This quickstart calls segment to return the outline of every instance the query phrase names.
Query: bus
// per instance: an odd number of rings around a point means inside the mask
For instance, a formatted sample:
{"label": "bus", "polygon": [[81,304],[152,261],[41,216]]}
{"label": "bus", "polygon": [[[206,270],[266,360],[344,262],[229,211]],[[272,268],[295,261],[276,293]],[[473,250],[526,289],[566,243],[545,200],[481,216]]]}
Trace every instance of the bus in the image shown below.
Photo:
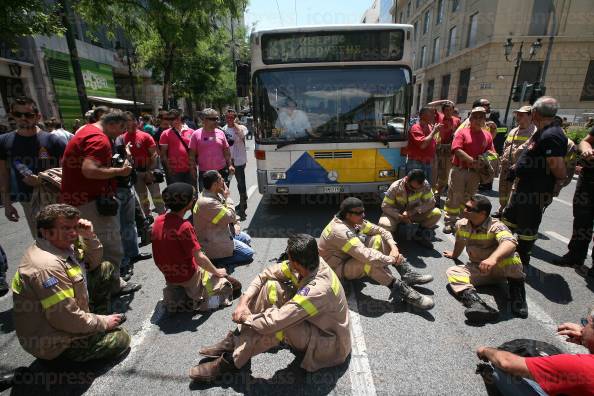
{"label": "bus", "polygon": [[412,99],[412,26],[399,24],[357,24],[349,25],[315,26],[260,30],[251,34],[251,65],[238,69],[237,83],[249,84],[255,128],[255,152],[259,193],[275,195],[298,194],[383,193],[397,177],[403,161],[402,149],[406,146],[408,123]]}

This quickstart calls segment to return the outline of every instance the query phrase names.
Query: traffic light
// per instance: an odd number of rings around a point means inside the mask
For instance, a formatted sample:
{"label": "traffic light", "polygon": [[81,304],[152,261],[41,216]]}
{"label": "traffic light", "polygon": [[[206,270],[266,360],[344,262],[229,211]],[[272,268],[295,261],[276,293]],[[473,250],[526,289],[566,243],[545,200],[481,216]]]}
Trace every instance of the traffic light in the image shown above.
{"label": "traffic light", "polygon": [[538,82],[536,82],[531,92],[530,93],[529,98],[529,102],[531,105],[534,104],[537,99],[545,95],[546,89],[546,87]]}
{"label": "traffic light", "polygon": [[521,93],[521,89],[519,85],[515,85],[513,91],[512,96],[512,100],[515,102],[519,102],[520,100]]}

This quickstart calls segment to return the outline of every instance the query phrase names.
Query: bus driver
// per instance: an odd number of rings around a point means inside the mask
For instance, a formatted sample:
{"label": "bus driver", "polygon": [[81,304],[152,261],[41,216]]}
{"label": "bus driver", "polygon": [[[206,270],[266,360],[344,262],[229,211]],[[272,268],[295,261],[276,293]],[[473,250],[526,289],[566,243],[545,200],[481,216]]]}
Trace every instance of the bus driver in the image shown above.
{"label": "bus driver", "polygon": [[305,138],[309,135],[318,137],[320,136],[312,132],[312,128],[307,115],[304,111],[297,109],[297,105],[294,100],[289,98],[286,102],[286,106],[279,111],[275,127],[281,129],[281,137],[288,139],[294,139]]}

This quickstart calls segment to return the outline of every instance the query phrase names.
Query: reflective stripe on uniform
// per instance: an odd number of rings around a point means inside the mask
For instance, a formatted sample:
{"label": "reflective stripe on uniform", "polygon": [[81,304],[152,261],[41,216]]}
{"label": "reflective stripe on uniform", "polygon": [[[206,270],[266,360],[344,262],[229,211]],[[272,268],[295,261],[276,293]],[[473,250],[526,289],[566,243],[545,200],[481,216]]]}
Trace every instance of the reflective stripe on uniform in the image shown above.
{"label": "reflective stripe on uniform", "polygon": [[511,232],[505,230],[496,233],[496,238],[499,239],[505,237],[513,238],[513,234],[512,236]]}
{"label": "reflective stripe on uniform", "polygon": [[364,224],[365,224],[361,232],[365,234],[367,234],[371,229],[371,223],[370,223],[366,221]]}
{"label": "reflective stripe on uniform", "polygon": [[508,136],[506,140],[506,142],[511,143],[511,142],[520,141],[526,141],[530,138],[527,136],[517,136],[511,137],[513,136]]}
{"label": "reflective stripe on uniform", "polygon": [[421,192],[420,192],[413,194],[409,196],[408,197],[408,201],[414,201],[418,199],[422,198],[422,195],[423,196]]}
{"label": "reflective stripe on uniform", "polygon": [[506,127],[499,127],[501,128],[497,128],[496,133],[498,134],[503,133],[507,133],[508,128]]}
{"label": "reflective stripe on uniform", "polygon": [[502,260],[498,263],[498,266],[503,267],[505,267],[511,265],[523,265],[519,256],[514,255],[514,256],[506,258]]}
{"label": "reflective stripe on uniform", "polygon": [[275,305],[278,300],[278,296],[276,287],[276,283],[273,281],[269,281],[267,282],[268,292],[268,300],[270,304]]}
{"label": "reflective stripe on uniform", "polygon": [[[375,235],[373,238],[373,242],[371,248],[379,251],[381,247],[381,243],[382,239],[381,240],[381,235]],[[371,270],[371,266],[370,263],[365,263],[363,269],[365,274],[368,276]]]}
{"label": "reflective stripe on uniform", "polygon": [[193,211],[194,214],[197,214],[199,211],[199,206],[198,201],[197,201],[194,206]]}
{"label": "reflective stripe on uniform", "polygon": [[358,237],[354,237],[350,239],[344,244],[341,250],[346,253],[348,253],[352,247],[357,246],[361,243]]}
{"label": "reflective stripe on uniform", "polygon": [[507,226],[512,228],[516,228],[517,226],[517,224],[512,223],[506,220],[507,219],[502,219],[501,221]]}
{"label": "reflective stripe on uniform", "polygon": [[323,235],[327,237],[328,236],[331,234],[332,230],[332,222],[325,227],[323,231]]}
{"label": "reflective stripe on uniform", "polygon": [[23,286],[22,281],[20,278],[20,273],[17,271],[14,276],[11,283],[11,287],[13,292],[19,295],[22,291]]}
{"label": "reflective stripe on uniform", "polygon": [[524,235],[518,234],[518,238],[519,240],[530,241],[537,240],[537,236],[535,235]]}
{"label": "reflective stripe on uniform", "polygon": [[78,266],[74,267],[72,267],[66,270],[69,277],[73,278],[80,275],[82,276],[82,269]]}
{"label": "reflective stripe on uniform", "polygon": [[438,208],[434,208],[431,212],[430,216],[441,216],[441,210]]}
{"label": "reflective stripe on uniform", "polygon": [[211,275],[209,272],[205,271],[203,275],[202,281],[202,285],[206,288],[209,296],[211,296],[215,293],[214,292],[211,280]]}
{"label": "reflective stripe on uniform", "polygon": [[427,200],[431,199],[434,195],[432,191],[428,191],[430,192],[424,194],[423,196],[422,194],[422,199]]}
{"label": "reflective stripe on uniform", "polygon": [[407,198],[401,197],[396,196],[395,198],[399,203],[404,204],[407,202]]}
{"label": "reflective stripe on uniform", "polygon": [[219,221],[228,213],[228,209],[224,207],[223,207],[212,220],[211,219],[212,224],[218,224]]}
{"label": "reflective stripe on uniform", "polygon": [[447,206],[444,206],[444,209],[446,213],[451,214],[459,214],[461,212],[461,208],[451,208]]}
{"label": "reflective stripe on uniform", "polygon": [[300,306],[306,311],[309,316],[314,316],[318,314],[318,310],[317,309],[309,299],[299,294],[297,294],[291,299]]}
{"label": "reflective stripe on uniform", "polygon": [[282,342],[284,338],[284,333],[281,329],[279,332],[278,330],[275,334],[276,339],[280,342]]}
{"label": "reflective stripe on uniform", "polygon": [[332,281],[331,286],[332,290],[337,297],[341,289],[340,288],[341,284],[339,278],[338,280],[338,276],[333,272],[335,271],[331,271],[332,275]]}
{"label": "reflective stripe on uniform", "polygon": [[383,202],[387,203],[388,204],[393,205],[395,204],[395,200],[392,199],[387,196],[385,196],[383,200]]}
{"label": "reflective stripe on uniform", "polygon": [[497,154],[492,152],[487,152],[486,158],[489,160],[495,160],[499,158]]}
{"label": "reflective stripe on uniform", "polygon": [[471,233],[467,231],[459,230],[456,233],[456,237],[468,238],[472,240],[487,240],[495,238],[495,234],[489,233]]}
{"label": "reflective stripe on uniform", "polygon": [[74,298],[74,288],[70,288],[65,290],[60,290],[54,294],[41,300],[42,308],[47,309],[56,304],[68,298]]}
{"label": "reflective stripe on uniform", "polygon": [[461,283],[470,284],[470,277],[466,276],[451,275],[453,276],[448,276],[448,282],[451,283]]}
{"label": "reflective stripe on uniform", "polygon": [[297,285],[298,281],[294,274],[291,271],[289,267],[287,259],[281,263],[281,270],[286,277],[295,285]]}

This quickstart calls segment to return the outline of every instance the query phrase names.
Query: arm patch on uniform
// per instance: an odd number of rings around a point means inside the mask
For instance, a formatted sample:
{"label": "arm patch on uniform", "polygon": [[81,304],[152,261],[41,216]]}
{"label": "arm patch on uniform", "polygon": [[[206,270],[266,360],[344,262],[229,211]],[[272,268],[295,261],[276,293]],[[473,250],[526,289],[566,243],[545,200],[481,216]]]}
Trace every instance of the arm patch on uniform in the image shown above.
{"label": "arm patch on uniform", "polygon": [[350,239],[356,236],[352,231],[347,231],[346,234],[347,238]]}
{"label": "arm patch on uniform", "polygon": [[297,295],[298,294],[302,296],[307,296],[310,290],[310,288],[308,287],[304,287],[297,291]]}
{"label": "arm patch on uniform", "polygon": [[42,286],[47,289],[51,288],[58,284],[58,279],[52,276],[42,282]]}

